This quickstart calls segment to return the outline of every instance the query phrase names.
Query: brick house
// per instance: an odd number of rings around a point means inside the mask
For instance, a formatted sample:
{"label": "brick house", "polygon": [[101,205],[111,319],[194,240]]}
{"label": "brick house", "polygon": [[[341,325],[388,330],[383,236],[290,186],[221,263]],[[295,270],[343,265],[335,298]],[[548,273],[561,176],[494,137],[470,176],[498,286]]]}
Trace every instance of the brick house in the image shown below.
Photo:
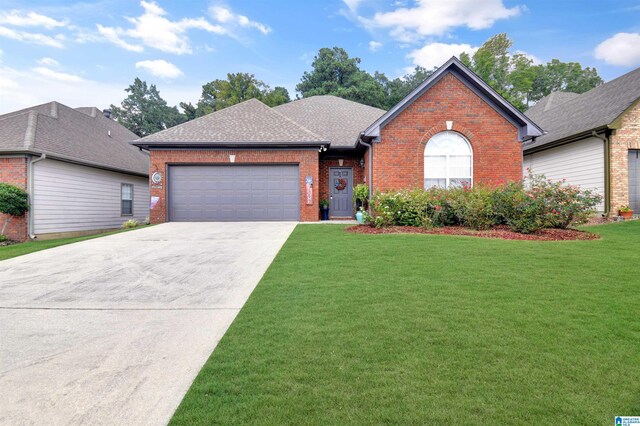
{"label": "brick house", "polygon": [[387,112],[382,110],[331,96],[314,96],[271,108],[254,99],[137,140],[132,144],[150,151],[151,205],[151,222],[221,220],[319,220],[319,200],[330,199],[330,218],[353,217],[352,187],[365,182],[372,191],[482,183],[499,183],[522,178],[522,142],[543,134],[540,128],[506,101],[458,60],[454,57],[448,61],[403,100]]}
{"label": "brick house", "polygon": [[616,216],[621,206],[629,205],[636,214],[640,213],[640,68],[582,94],[555,92],[544,98],[526,112],[527,116],[540,125],[546,134],[524,144],[524,166],[553,179],[565,179],[570,183],[599,192],[603,197],[603,203],[598,207],[602,214]]}
{"label": "brick house", "polygon": [[[144,220],[149,211],[148,178],[149,155],[127,143],[137,136],[93,107],[72,109],[56,101],[13,112],[0,115],[0,182],[12,184],[25,190],[29,194],[30,211],[21,217],[10,216],[5,234],[10,240],[23,241],[29,238],[49,238],[85,234],[118,227],[129,218]],[[0,214],[0,229],[5,221],[5,215]]]}

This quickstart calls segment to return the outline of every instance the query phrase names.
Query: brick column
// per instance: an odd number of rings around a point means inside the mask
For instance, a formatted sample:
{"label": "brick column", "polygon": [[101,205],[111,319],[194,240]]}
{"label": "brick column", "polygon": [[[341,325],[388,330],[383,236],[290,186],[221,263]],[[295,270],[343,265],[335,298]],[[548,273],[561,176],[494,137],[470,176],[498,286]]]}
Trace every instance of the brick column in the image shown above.
{"label": "brick column", "polygon": [[610,195],[611,209],[611,215],[617,216],[619,207],[629,204],[628,170],[628,149],[640,149],[640,103],[637,103],[622,116],[620,126],[611,137],[610,144],[610,173],[611,191]]}
{"label": "brick column", "polygon": [[[0,158],[0,182],[10,184],[20,188],[26,191],[28,187],[27,157]],[[24,241],[28,239],[28,213],[18,217],[9,216],[9,221],[5,232],[5,236],[12,240],[19,241]],[[0,231],[4,225],[7,215],[0,214]]]}

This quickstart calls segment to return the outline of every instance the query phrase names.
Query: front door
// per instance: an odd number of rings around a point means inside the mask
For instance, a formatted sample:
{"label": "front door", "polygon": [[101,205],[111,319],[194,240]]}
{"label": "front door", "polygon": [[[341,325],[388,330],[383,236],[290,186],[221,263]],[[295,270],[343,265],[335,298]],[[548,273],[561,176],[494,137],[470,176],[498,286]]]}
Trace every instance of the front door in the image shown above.
{"label": "front door", "polygon": [[330,202],[330,217],[353,217],[353,201],[352,197],[353,191],[353,173],[352,168],[330,168],[329,173],[329,177],[330,193],[331,197]]}

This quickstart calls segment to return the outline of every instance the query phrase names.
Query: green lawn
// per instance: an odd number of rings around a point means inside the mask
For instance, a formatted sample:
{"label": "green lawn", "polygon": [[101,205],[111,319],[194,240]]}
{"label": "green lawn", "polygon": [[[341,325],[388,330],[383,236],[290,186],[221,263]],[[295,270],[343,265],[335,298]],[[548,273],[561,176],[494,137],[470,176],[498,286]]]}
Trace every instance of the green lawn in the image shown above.
{"label": "green lawn", "polygon": [[136,228],[128,229],[120,229],[104,233],[78,237],[67,238],[47,240],[37,240],[0,247],[0,261],[27,254],[55,247],[82,241],[101,237],[117,233],[130,231],[136,229],[140,229],[140,227]]}
{"label": "green lawn", "polygon": [[173,418],[171,424],[361,424],[612,425],[615,415],[640,415],[640,221],[589,228],[604,238],[596,241],[566,242],[507,241],[431,235],[350,235],[337,225],[304,225],[298,226],[196,379]]}

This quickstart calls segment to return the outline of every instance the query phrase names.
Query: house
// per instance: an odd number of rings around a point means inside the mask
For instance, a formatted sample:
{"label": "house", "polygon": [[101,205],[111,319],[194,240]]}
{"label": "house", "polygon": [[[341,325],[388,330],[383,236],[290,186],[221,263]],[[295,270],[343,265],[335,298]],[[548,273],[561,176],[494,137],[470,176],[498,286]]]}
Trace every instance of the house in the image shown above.
{"label": "house", "polygon": [[522,178],[522,141],[541,135],[542,131],[528,118],[512,106],[456,58],[452,58],[391,110],[385,111],[331,96],[315,96],[272,108],[253,99],[140,139],[132,144],[150,151],[152,223],[171,221],[238,220],[289,220],[316,221],[319,217],[319,200],[329,197],[331,218],[353,217],[352,189],[355,184],[367,183],[371,191],[481,183],[498,183]]}
{"label": "house", "polygon": [[553,179],[566,179],[568,183],[579,185],[584,188],[593,190],[603,195],[603,202],[598,208],[602,213],[616,215],[620,206],[629,205],[636,213],[640,211],[640,68],[582,94],[568,93],[552,93],[525,112],[527,116],[543,128],[547,134],[524,143],[524,167]]}
{"label": "house", "polygon": [[0,116],[0,182],[10,183],[27,191],[30,199],[30,212],[21,217],[11,217],[6,235],[10,239],[21,241],[31,238],[43,238],[68,235],[76,235],[120,227],[123,222],[130,218],[142,220],[149,215],[149,194],[148,183],[149,155],[128,143],[137,136],[95,108],[71,108],[56,102],[51,102]]}

